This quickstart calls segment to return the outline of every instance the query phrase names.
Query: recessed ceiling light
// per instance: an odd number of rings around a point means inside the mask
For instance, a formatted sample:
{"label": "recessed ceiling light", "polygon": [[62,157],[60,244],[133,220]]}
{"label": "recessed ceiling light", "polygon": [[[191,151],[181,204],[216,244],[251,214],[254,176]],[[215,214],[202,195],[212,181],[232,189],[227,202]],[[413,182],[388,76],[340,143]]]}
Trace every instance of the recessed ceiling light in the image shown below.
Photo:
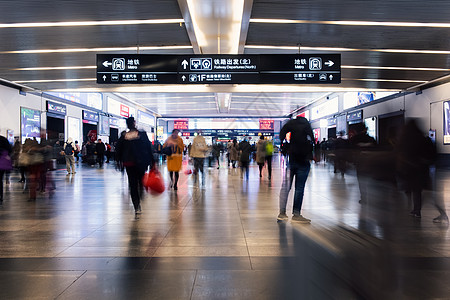
{"label": "recessed ceiling light", "polygon": [[440,68],[431,68],[411,67],[394,67],[374,66],[360,66],[342,65],[341,68],[346,69],[370,69],[389,70],[399,70],[418,71],[433,71],[446,72],[450,71],[450,69]]}
{"label": "recessed ceiling light", "polygon": [[63,67],[36,67],[22,68],[18,68],[12,69],[10,70],[19,71],[37,71],[56,70],[67,70],[86,69],[96,69],[96,66],[65,66]]}
{"label": "recessed ceiling light", "polygon": [[47,79],[41,80],[30,80],[16,81],[12,81],[15,83],[36,83],[55,82],[67,82],[86,81],[95,81],[98,79],[94,78],[80,78],[76,79],[55,79],[49,80],[51,79],[45,80]]}
{"label": "recessed ceiling light", "polygon": [[101,21],[84,21],[62,22],[47,22],[25,23],[4,23],[0,24],[0,28],[22,28],[45,27],[62,27],[85,26],[100,26],[123,25],[136,25],[159,24],[184,23],[184,19],[157,19],[153,20],[123,20]]}
{"label": "recessed ceiling light", "polygon": [[[99,48],[83,48],[61,49],[39,49],[27,50],[5,51],[1,51],[0,54],[29,54],[52,53],[64,53],[87,52],[100,52],[123,51],[136,51],[138,48],[134,46],[132,47],[121,47]],[[139,46],[139,51],[152,50],[163,50],[186,49],[192,49],[192,45],[186,45],[182,46]]]}
{"label": "recessed ceiling light", "polygon": [[[310,47],[302,46],[301,49],[304,50],[318,51],[339,52],[350,52],[348,51],[357,52],[375,52],[398,53],[402,53],[423,54],[443,54],[447,55],[450,54],[450,51],[446,50],[422,50],[400,49],[366,49],[348,48],[326,47]],[[266,49],[291,50],[298,51],[298,46],[282,46],[260,45],[246,45],[245,48],[250,49]]]}
{"label": "recessed ceiling light", "polygon": [[250,19],[250,23],[261,23],[284,24],[314,24],[335,25],[358,26],[379,26],[402,27],[429,27],[446,28],[450,28],[450,23],[431,23],[409,22],[388,22],[366,21],[324,21],[302,20],[276,19]]}
{"label": "recessed ceiling light", "polygon": [[429,81],[410,80],[406,80],[390,79],[376,79],[364,78],[342,78],[342,80],[349,81],[354,81],[352,80],[359,81],[365,81],[384,82],[390,82],[407,83],[425,83]]}

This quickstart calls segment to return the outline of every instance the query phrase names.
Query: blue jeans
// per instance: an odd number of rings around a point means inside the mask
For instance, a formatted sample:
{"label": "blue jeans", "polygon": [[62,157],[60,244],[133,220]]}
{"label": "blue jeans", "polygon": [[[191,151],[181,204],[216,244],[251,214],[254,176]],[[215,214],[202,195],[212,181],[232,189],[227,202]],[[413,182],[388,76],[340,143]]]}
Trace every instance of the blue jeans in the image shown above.
{"label": "blue jeans", "polygon": [[306,181],[310,171],[310,162],[299,163],[292,161],[290,161],[288,170],[285,175],[280,193],[279,203],[280,209],[280,213],[285,213],[289,194],[295,175],[295,188],[293,210],[293,215],[300,215],[303,201],[304,192]]}

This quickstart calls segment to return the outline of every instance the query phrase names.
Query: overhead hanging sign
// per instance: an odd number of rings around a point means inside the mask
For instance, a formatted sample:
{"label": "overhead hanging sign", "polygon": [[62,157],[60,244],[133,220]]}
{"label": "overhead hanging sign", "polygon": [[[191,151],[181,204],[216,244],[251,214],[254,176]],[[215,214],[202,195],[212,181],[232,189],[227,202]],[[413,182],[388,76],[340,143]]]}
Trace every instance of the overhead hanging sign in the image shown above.
{"label": "overhead hanging sign", "polygon": [[189,121],[187,120],[176,120],[174,121],[174,125],[173,129],[182,130],[188,130],[189,128]]}
{"label": "overhead hanging sign", "polygon": [[260,119],[259,122],[260,126],[259,127],[260,130],[274,130],[274,120],[266,120]]}
{"label": "overhead hanging sign", "polygon": [[139,54],[97,54],[97,83],[102,84],[339,84],[341,80],[341,54],[287,54],[235,55],[161,55]]}

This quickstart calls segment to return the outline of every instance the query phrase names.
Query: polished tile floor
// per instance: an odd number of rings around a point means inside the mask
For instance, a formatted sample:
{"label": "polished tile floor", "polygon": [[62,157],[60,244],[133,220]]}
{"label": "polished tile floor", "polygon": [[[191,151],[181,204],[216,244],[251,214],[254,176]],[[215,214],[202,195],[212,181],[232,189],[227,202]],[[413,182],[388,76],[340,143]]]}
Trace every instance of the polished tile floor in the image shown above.
{"label": "polished tile floor", "polygon": [[[450,202],[450,171],[438,171],[436,190],[424,192],[425,202],[421,220],[408,216],[410,208],[405,196],[388,183],[371,182],[371,204],[359,205],[359,191],[357,178],[352,170],[343,177],[325,163],[313,165],[306,187],[303,214],[313,220],[310,225],[276,221],[280,188],[284,172],[282,159],[275,157],[273,179],[259,178],[257,165],[251,165],[249,180],[242,179],[238,170],[223,166],[208,169],[205,188],[194,185],[192,175],[181,174],[178,191],[168,190],[160,195],[145,194],[140,220],[135,218],[128,192],[126,175],[116,171],[113,165],[107,165],[102,169],[77,164],[77,174],[68,176],[63,168],[52,173],[57,190],[39,194],[37,200],[30,203],[16,174],[12,173],[0,214],[0,299],[446,299],[450,298],[450,236],[447,224],[435,224],[431,221],[438,213],[431,204],[436,197]],[[292,207],[292,194],[287,207]],[[168,178],[163,164],[160,168]]]}

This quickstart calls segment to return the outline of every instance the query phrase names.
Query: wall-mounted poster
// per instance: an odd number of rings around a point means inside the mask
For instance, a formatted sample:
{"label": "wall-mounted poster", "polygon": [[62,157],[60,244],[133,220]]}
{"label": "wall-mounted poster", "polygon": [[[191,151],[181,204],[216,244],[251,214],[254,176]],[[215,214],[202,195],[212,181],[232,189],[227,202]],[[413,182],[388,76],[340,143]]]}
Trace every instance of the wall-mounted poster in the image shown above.
{"label": "wall-mounted poster", "polygon": [[68,117],[67,120],[67,129],[68,137],[73,137],[71,138],[75,141],[81,141],[81,132],[80,119],[72,117]]}
{"label": "wall-mounted poster", "polygon": [[21,142],[24,143],[27,138],[32,138],[30,139],[36,138],[37,141],[40,142],[41,117],[41,111],[37,110],[21,107]]}
{"label": "wall-mounted poster", "polygon": [[450,101],[447,101],[443,103],[443,107],[444,117],[443,123],[444,127],[444,144],[450,144]]}

